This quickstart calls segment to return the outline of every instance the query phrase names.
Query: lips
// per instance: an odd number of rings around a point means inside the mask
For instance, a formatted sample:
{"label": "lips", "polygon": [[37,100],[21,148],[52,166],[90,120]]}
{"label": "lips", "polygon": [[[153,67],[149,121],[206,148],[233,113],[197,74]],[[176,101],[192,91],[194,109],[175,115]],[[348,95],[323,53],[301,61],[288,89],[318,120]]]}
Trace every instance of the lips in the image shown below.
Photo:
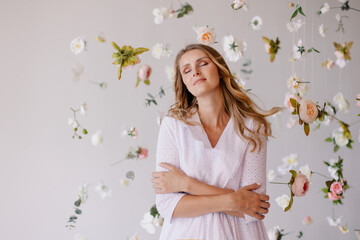
{"label": "lips", "polygon": [[202,78],[195,80],[193,84],[194,85],[195,85],[201,82],[207,80],[205,78]]}

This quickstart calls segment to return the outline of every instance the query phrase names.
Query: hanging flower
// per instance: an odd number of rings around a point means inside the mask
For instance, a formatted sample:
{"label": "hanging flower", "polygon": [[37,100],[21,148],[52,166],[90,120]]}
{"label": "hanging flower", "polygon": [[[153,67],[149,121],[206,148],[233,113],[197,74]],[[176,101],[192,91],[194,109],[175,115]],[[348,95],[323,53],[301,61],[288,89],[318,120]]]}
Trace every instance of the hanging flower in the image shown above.
{"label": "hanging flower", "polygon": [[106,185],[105,186],[103,182],[99,183],[95,188],[95,191],[98,192],[101,198],[104,199],[107,197],[110,197],[112,194],[111,188],[110,190]]}
{"label": "hanging flower", "polygon": [[289,22],[286,24],[288,31],[292,33],[292,32],[296,32],[306,23],[301,19],[296,19],[298,20],[293,20]]}
{"label": "hanging flower", "polygon": [[291,75],[287,82],[287,86],[291,93],[299,95],[301,97],[308,91],[308,87],[306,83],[310,83],[309,82],[305,82],[304,79],[300,78],[297,73],[295,73]]}
{"label": "hanging flower", "polygon": [[120,180],[120,184],[123,186],[128,187],[130,183],[129,179],[125,178]]}
{"label": "hanging flower", "polygon": [[298,103],[299,102],[301,101],[301,97],[296,94],[287,92],[285,95],[284,106],[291,112],[292,112],[296,109],[292,106],[290,99],[291,98],[295,99]]}
{"label": "hanging flower", "polygon": [[135,49],[131,46],[126,46],[126,45],[121,48],[114,42],[112,42],[113,49],[114,48],[117,52],[113,53],[112,57],[116,59],[113,63],[114,65],[118,65],[118,78],[120,81],[122,72],[122,68],[126,68],[138,64],[140,61],[138,55],[149,50],[149,49],[141,47]]}
{"label": "hanging flower", "polygon": [[349,229],[347,227],[343,226],[339,226],[340,231],[344,234],[348,233],[349,231]]}
{"label": "hanging flower", "polygon": [[280,42],[278,38],[276,38],[276,41],[267,38],[263,36],[264,37],[262,37],[265,43],[265,47],[266,53],[268,53],[270,56],[270,61],[273,62],[275,58],[275,56],[280,48],[279,43],[280,45]]}
{"label": "hanging flower", "polygon": [[271,170],[268,171],[267,177],[269,181],[273,181],[276,177],[276,175],[275,171],[271,169]]}
{"label": "hanging flower", "polygon": [[319,34],[323,37],[325,37],[325,33],[327,29],[325,29],[323,24],[322,23],[319,27]]}
{"label": "hanging flower", "polygon": [[174,11],[175,14],[175,12],[179,13],[177,14],[177,18],[181,18],[182,17],[190,14],[194,11],[192,6],[188,3],[186,2],[185,4],[181,4],[181,8]]}
{"label": "hanging flower", "polygon": [[335,218],[334,218],[327,216],[326,218],[330,226],[334,226],[334,227],[338,226],[341,222],[341,218],[343,217]]}
{"label": "hanging flower", "polygon": [[350,54],[350,50],[352,46],[353,42],[351,41],[350,43],[346,42],[343,44],[342,45],[339,43],[334,42],[335,51],[334,53],[337,58],[336,63],[340,68],[344,68],[347,62],[348,63],[351,59]]}
{"label": "hanging flower", "polygon": [[333,98],[333,100],[335,104],[339,109],[339,110],[344,112],[346,113],[348,112],[350,107],[349,108],[349,103],[344,97],[341,92],[337,93]]}
{"label": "hanging flower", "polygon": [[318,110],[316,105],[312,100],[306,99],[302,99],[300,102],[299,113],[300,119],[304,122],[308,124],[311,124],[318,116]]}
{"label": "hanging flower", "polygon": [[357,94],[356,97],[356,104],[359,108],[360,106],[360,94]]}
{"label": "hanging flower", "polygon": [[103,43],[107,41],[106,40],[103,35],[103,33],[101,33],[96,37],[96,41],[101,42],[99,43]]}
{"label": "hanging flower", "polygon": [[304,225],[308,226],[312,224],[313,222],[312,218],[309,216],[308,216],[304,218],[302,222]]}
{"label": "hanging flower", "polygon": [[197,41],[202,44],[210,44],[215,43],[216,36],[214,28],[209,28],[208,26],[204,26],[198,27],[196,26],[193,28],[197,35]]}
{"label": "hanging flower", "polygon": [[138,75],[136,84],[135,88],[136,87],[139,85],[140,81],[143,81],[145,85],[150,85],[150,81],[149,78],[151,74],[152,69],[151,68],[151,67],[147,65],[142,65],[144,66],[141,66],[137,74]]}
{"label": "hanging flower", "polygon": [[322,63],[322,67],[326,67],[329,71],[330,70],[334,67],[335,63],[334,61],[328,58],[325,62]]}
{"label": "hanging flower", "polygon": [[259,30],[263,24],[262,19],[260,16],[257,16],[253,17],[250,23],[250,24],[254,31],[255,30]]}
{"label": "hanging flower", "polygon": [[175,73],[174,67],[167,65],[165,68],[165,70],[167,77],[170,82],[173,82],[174,81]]}
{"label": "hanging flower", "polygon": [[94,133],[91,137],[92,144],[95,146],[101,146],[103,142],[103,136],[101,130],[98,130],[98,131]]}
{"label": "hanging flower", "polygon": [[76,55],[80,54],[87,50],[87,43],[84,37],[83,36],[79,37],[78,37],[71,41],[70,48],[72,52]]}
{"label": "hanging flower", "polygon": [[319,11],[318,12],[319,16],[321,14],[326,14],[330,9],[330,8],[329,4],[325,2],[321,7]]}
{"label": "hanging flower", "polygon": [[291,154],[282,158],[283,165],[278,166],[278,172],[282,175],[284,175],[289,172],[289,170],[293,169],[294,168],[298,165],[298,156],[295,152],[295,154]]}
{"label": "hanging flower", "polygon": [[227,59],[231,62],[235,62],[239,60],[243,55],[246,50],[247,47],[247,43],[244,41],[237,40],[235,37],[231,35],[228,35],[223,38],[223,49],[225,53]]}
{"label": "hanging flower", "polygon": [[145,213],[143,219],[140,224],[147,232],[151,234],[155,234],[156,230],[155,226],[156,227],[162,227],[164,222],[164,218],[160,215],[155,205],[153,205],[150,211],[150,212]]}
{"label": "hanging flower", "polygon": [[279,207],[280,206],[284,211],[285,209],[289,204],[290,200],[290,199],[288,195],[284,194],[283,195],[276,198],[275,200]]}
{"label": "hanging flower", "polygon": [[248,10],[247,9],[246,1],[244,0],[233,0],[232,5],[231,3],[231,7],[235,10],[238,10],[244,7],[244,10]]}
{"label": "hanging flower", "polygon": [[151,52],[153,57],[157,59],[161,59],[160,58],[165,56],[168,57],[170,56],[171,52],[164,44],[158,43],[156,44],[152,47],[152,52]]}
{"label": "hanging flower", "polygon": [[140,147],[136,147],[138,148],[135,150],[132,148],[130,148],[130,149],[126,155],[125,158],[122,159],[113,163],[111,166],[113,166],[125,160],[136,159],[138,160],[145,159],[148,157],[148,149]]}
{"label": "hanging flower", "polygon": [[348,144],[350,140],[345,134],[344,136],[343,129],[341,126],[339,129],[335,129],[332,133],[332,137],[334,140],[336,145],[340,147],[342,147],[348,145]]}
{"label": "hanging flower", "polygon": [[309,189],[309,181],[305,175],[299,172],[294,179],[294,181],[291,187],[291,190],[294,195],[298,197],[305,196],[305,195]]}
{"label": "hanging flower", "polygon": [[[81,133],[82,134],[87,135],[88,132],[87,131],[84,127],[82,127],[77,119],[77,114],[75,113],[79,112],[83,115],[86,115],[87,107],[86,103],[84,102],[76,109],[70,108],[70,109],[73,113],[73,118],[69,118],[68,120],[68,124],[73,127],[74,132],[74,136],[73,134],[72,138],[78,137],[78,139],[82,139]],[[81,129],[79,128],[82,128],[82,131],[77,131]]]}
{"label": "hanging flower", "polygon": [[164,7],[160,8],[157,8],[153,9],[154,21],[155,24],[161,24],[164,20],[168,18],[170,13],[170,10]]}

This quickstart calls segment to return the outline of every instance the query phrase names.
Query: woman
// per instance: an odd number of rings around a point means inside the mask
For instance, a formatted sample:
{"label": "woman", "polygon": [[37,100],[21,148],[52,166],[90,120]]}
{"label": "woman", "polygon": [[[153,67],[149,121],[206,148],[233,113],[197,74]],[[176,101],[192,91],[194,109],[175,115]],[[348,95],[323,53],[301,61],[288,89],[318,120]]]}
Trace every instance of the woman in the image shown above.
{"label": "woman", "polygon": [[277,112],[281,108],[274,108],[269,111],[262,111],[257,106],[237,84],[222,56],[214,49],[208,46],[199,44],[191,44],[179,52],[175,61],[175,92],[176,104],[169,111],[169,116],[164,118],[160,128],[157,149],[157,172],[153,173],[152,181],[156,196],[156,205],[160,213],[165,219],[160,239],[166,240],[181,239],[231,240],[238,239],[255,240],[268,239],[262,220],[270,207],[269,196],[265,195],[266,175],[266,145],[267,137],[271,135],[270,125],[265,118]]}

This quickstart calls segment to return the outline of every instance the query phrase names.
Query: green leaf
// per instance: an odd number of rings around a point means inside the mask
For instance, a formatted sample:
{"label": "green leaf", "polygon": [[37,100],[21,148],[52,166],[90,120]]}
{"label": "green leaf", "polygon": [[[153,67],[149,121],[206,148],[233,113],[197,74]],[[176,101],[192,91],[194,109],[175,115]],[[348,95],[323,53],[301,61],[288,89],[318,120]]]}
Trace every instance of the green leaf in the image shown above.
{"label": "green leaf", "polygon": [[294,170],[289,170],[289,171],[292,175],[292,177],[289,182],[289,184],[292,184],[293,183],[295,178],[296,178],[297,172]]}
{"label": "green leaf", "polygon": [[81,198],[78,199],[78,200],[74,202],[74,204],[77,208],[78,207],[81,205]]}
{"label": "green leaf", "polygon": [[294,195],[291,190],[291,197],[289,203],[289,204],[284,210],[284,212],[286,212],[291,209],[293,202],[293,197]]}
{"label": "green leaf", "polygon": [[115,49],[119,51],[120,51],[120,47],[114,42],[112,42],[112,45],[114,48]]}
{"label": "green leaf", "polygon": [[245,74],[251,74],[252,72],[252,70],[241,69],[241,73],[242,72]]}
{"label": "green leaf", "polygon": [[295,99],[291,98],[290,99],[291,104],[294,109],[297,109],[299,104]]}
{"label": "green leaf", "polygon": [[297,16],[298,12],[298,9],[296,9],[294,13],[292,15],[290,19],[290,21]]}
{"label": "green leaf", "polygon": [[328,193],[328,188],[322,188],[322,192],[326,194]]}
{"label": "green leaf", "polygon": [[263,39],[265,43],[269,43],[270,45],[270,40],[264,36],[261,38]]}
{"label": "green leaf", "polygon": [[112,57],[115,58],[117,58],[121,56],[121,53],[119,52],[115,52],[117,53],[113,53]]}
{"label": "green leaf", "polygon": [[138,87],[140,81],[141,81],[139,77],[137,77],[137,79],[136,86],[134,87]]}
{"label": "green leaf", "polygon": [[329,162],[323,161],[325,165],[330,166],[330,164],[328,163]]}
{"label": "green leaf", "polygon": [[144,84],[149,85],[150,85],[150,80],[148,79],[144,81]]}
{"label": "green leaf", "polygon": [[247,67],[247,66],[251,65],[251,60],[249,59],[247,59],[245,63],[244,62],[243,67]]}
{"label": "green leaf", "polygon": [[334,148],[334,152],[337,152],[339,150],[339,146],[337,145],[335,145]]}
{"label": "green leaf", "polygon": [[155,204],[151,207],[150,212],[150,213],[154,218],[158,215],[160,215],[157,209]]}
{"label": "green leaf", "polygon": [[298,9],[298,12],[304,16],[306,17],[306,16],[303,11],[301,5]]}
{"label": "green leaf", "polygon": [[86,129],[83,129],[83,134],[87,135],[86,134],[88,133]]}
{"label": "green leaf", "polygon": [[315,52],[320,53],[317,49],[313,48],[312,48]]}
{"label": "green leaf", "polygon": [[310,49],[309,48],[308,53],[311,53],[312,51],[312,49]]}
{"label": "green leaf", "polygon": [[118,80],[122,79],[121,78],[122,72],[122,65],[121,63],[118,69]]}
{"label": "green leaf", "polygon": [[275,54],[273,52],[270,56],[270,61],[273,62],[275,58]]}
{"label": "green leaf", "polygon": [[310,132],[310,128],[308,123],[304,123],[304,131],[306,135],[307,136],[308,136]]}
{"label": "green leaf", "polygon": [[136,55],[140,54],[144,52],[149,51],[149,49],[147,48],[140,47],[135,49],[133,54]]}
{"label": "green leaf", "polygon": [[81,210],[77,208],[75,211],[75,213],[79,215],[83,213],[82,212]]}
{"label": "green leaf", "polygon": [[153,99],[155,98],[152,94],[148,93],[147,94],[148,96]]}

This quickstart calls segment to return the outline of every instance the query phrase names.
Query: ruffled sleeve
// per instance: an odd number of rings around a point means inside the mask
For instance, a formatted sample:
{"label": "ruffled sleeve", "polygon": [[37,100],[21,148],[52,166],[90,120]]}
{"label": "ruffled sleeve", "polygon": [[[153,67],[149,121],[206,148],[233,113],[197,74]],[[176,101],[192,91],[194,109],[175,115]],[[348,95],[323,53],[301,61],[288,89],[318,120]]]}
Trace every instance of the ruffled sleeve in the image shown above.
{"label": "ruffled sleeve", "polygon": [[[179,154],[175,139],[175,134],[173,125],[175,120],[169,117],[165,117],[162,122],[159,133],[157,145],[156,162],[156,171],[168,171],[168,170],[159,166],[159,163],[166,162],[171,164],[180,169]],[[159,212],[162,217],[167,221],[172,222],[172,218],[173,212],[175,208],[180,200],[185,194],[183,193],[170,193],[168,194],[156,194],[156,205]]]}

